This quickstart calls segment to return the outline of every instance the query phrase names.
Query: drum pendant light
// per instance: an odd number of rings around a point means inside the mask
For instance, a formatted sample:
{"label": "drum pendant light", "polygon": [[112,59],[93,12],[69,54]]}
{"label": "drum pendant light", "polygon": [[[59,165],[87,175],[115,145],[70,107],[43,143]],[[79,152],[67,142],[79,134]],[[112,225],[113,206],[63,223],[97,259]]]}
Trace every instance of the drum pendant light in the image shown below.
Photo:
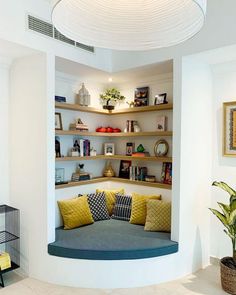
{"label": "drum pendant light", "polygon": [[87,45],[104,48],[119,50],[147,50],[171,46],[187,40],[199,32],[204,23],[206,12],[207,0],[107,0],[52,0],[52,20],[55,27],[64,35],[76,41]]}

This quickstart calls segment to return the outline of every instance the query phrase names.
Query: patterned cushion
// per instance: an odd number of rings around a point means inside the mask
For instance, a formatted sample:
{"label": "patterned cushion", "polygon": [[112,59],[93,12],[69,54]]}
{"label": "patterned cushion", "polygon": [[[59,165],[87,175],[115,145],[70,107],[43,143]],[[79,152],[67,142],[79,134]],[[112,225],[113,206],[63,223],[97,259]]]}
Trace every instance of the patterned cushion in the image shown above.
{"label": "patterned cushion", "polygon": [[171,203],[162,201],[152,200],[148,200],[147,203],[147,215],[146,219],[145,228],[143,228],[147,231],[155,231],[170,232],[171,230]]}
{"label": "patterned cushion", "polygon": [[105,193],[101,192],[103,193],[99,193],[87,194],[89,207],[93,217],[94,221],[105,220],[110,219],[106,204],[106,202]]}
{"label": "patterned cushion", "polygon": [[123,220],[128,221],[130,220],[131,210],[132,197],[127,195],[116,194],[116,199],[115,206],[114,206],[112,218],[115,219]]}
{"label": "patterned cushion", "polygon": [[144,225],[146,220],[146,212],[147,210],[146,203],[148,199],[155,199],[160,200],[162,196],[158,195],[142,195],[134,193],[132,195],[132,207],[131,214],[130,223]]}
{"label": "patterned cushion", "polygon": [[79,198],[75,198],[67,200],[58,201],[58,205],[64,222],[64,229],[71,229],[85,225],[90,224],[94,222],[92,215],[89,208],[87,197],[83,197]]}
{"label": "patterned cushion", "polygon": [[122,187],[121,189],[111,190],[97,189],[96,192],[97,193],[105,192],[106,202],[109,214],[111,216],[113,212],[114,204],[115,206],[115,200],[116,202],[115,196],[117,193],[124,194],[124,190]]}

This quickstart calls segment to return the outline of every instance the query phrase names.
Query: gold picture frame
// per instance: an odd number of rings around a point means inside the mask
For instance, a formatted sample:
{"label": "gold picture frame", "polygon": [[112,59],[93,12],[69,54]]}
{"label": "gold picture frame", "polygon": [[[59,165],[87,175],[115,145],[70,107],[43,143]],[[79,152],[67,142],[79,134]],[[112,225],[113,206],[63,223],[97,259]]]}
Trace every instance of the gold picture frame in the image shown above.
{"label": "gold picture frame", "polygon": [[228,157],[236,157],[236,101],[231,101],[233,102],[224,102],[223,105],[223,156]]}

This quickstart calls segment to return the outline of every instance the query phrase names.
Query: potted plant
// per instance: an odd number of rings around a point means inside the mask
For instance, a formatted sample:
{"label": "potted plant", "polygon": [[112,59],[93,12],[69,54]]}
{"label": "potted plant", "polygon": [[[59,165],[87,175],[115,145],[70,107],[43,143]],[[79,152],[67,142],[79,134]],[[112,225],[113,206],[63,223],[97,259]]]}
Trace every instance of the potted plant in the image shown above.
{"label": "potted plant", "polygon": [[220,265],[221,269],[221,281],[223,289],[230,294],[236,294],[236,191],[223,182],[214,182],[213,185],[221,188],[227,192],[230,196],[229,204],[218,203],[221,210],[221,212],[214,209],[210,209],[213,214],[219,219],[226,229],[223,231],[228,235],[232,242],[232,247],[233,253],[232,251],[233,257],[224,257],[221,261]]}
{"label": "potted plant", "polygon": [[114,108],[114,104],[118,102],[118,101],[122,101],[126,98],[115,88],[109,88],[111,89],[106,89],[104,93],[100,94],[100,97],[103,103],[105,103],[105,105],[103,105],[103,108],[109,110],[113,110]]}

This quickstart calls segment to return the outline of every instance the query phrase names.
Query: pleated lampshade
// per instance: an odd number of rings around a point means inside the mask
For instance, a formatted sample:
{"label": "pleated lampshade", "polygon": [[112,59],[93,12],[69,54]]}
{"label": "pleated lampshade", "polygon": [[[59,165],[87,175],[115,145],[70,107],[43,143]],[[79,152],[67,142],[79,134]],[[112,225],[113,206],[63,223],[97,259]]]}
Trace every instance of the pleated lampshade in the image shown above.
{"label": "pleated lampshade", "polygon": [[92,46],[120,50],[147,50],[171,46],[185,41],[195,35],[202,28],[205,18],[207,0],[108,0],[52,0],[52,21],[56,28],[64,35],[78,42]]}

